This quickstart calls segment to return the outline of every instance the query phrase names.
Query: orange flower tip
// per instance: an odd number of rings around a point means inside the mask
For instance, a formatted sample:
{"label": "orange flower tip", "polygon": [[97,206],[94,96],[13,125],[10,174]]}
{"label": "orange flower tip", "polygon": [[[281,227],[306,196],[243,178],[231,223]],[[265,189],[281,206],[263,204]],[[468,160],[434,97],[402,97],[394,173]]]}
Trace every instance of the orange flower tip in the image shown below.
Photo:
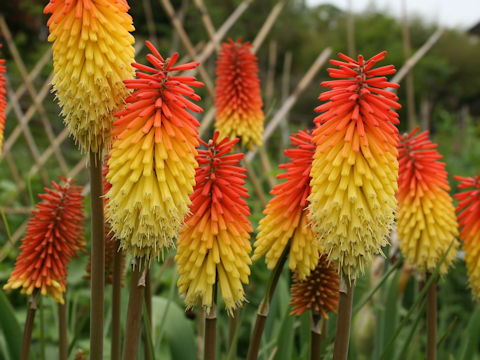
{"label": "orange flower tip", "polygon": [[250,213],[245,198],[249,196],[245,184],[245,170],[238,165],[243,154],[230,153],[238,139],[230,140],[226,137],[219,140],[220,136],[217,131],[211,140],[201,143],[205,148],[198,149],[195,190],[191,197],[192,205],[178,236],[176,260],[178,264],[179,280],[178,279],[179,292],[184,295],[187,309],[199,303],[208,310],[213,305],[213,288],[217,283],[229,315],[245,301],[243,285],[248,283],[250,259],[249,254],[251,250],[250,237],[252,230],[248,217]]}
{"label": "orange flower tip", "polygon": [[217,63],[216,74],[217,74],[215,99],[216,115],[215,128],[224,136],[241,138],[242,144],[250,148],[262,145],[263,121],[264,123],[263,102],[261,96],[260,81],[258,77],[258,59],[251,51],[251,45],[247,42],[242,44],[240,39],[235,42],[230,39],[225,43],[223,43]]}
{"label": "orange flower tip", "polygon": [[51,295],[55,301],[63,304],[63,295],[65,291],[67,272],[67,264],[74,255],[85,246],[83,222],[83,197],[80,186],[74,186],[74,181],[61,178],[66,185],[60,185],[52,181],[52,189],[45,188],[46,193],[38,196],[43,200],[36,205],[33,216],[29,221],[26,235],[20,247],[21,252],[17,258],[15,268],[3,289],[14,289],[22,287],[21,292],[31,295],[35,289],[39,289],[42,295],[46,296]]}

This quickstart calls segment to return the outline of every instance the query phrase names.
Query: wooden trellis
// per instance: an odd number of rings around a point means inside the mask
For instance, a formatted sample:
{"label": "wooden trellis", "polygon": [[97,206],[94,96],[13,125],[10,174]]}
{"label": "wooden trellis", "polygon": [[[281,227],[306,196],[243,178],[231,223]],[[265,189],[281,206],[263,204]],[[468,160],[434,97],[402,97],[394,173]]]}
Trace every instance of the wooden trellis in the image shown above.
{"label": "wooden trellis", "polygon": [[[29,73],[19,53],[5,19],[0,16],[0,32],[5,42],[4,51],[8,51],[11,55],[20,75],[21,83],[15,90],[7,70],[7,121],[15,123],[12,130],[5,134],[3,152],[0,158],[0,166],[9,170],[0,173],[0,181],[7,179],[15,182],[15,189],[0,205],[3,213],[8,216],[23,216],[23,222],[13,230],[9,240],[5,226],[0,226],[0,262],[25,232],[29,215],[32,210],[28,194],[28,179],[38,176],[44,185],[48,185],[53,178],[45,167],[54,160],[62,176],[75,178],[80,176],[79,183],[84,186],[84,193],[89,192],[88,177],[79,175],[86,167],[84,156],[79,156],[73,160],[68,158],[67,154],[72,152],[69,148],[73,145],[60,115],[52,116],[45,108],[47,101],[55,101],[50,94],[53,72],[45,76],[45,69],[51,68],[52,53],[51,49],[47,50]],[[193,2],[200,15],[204,27],[209,37],[209,41],[194,45],[187,34],[179,17],[169,0],[158,0],[171,22],[190,59],[203,63],[219,50],[220,45],[232,27],[247,10],[252,0],[243,0],[218,29],[213,26],[208,10],[202,0],[194,0]],[[290,94],[283,89],[281,106],[274,110],[272,118],[266,125],[264,136],[265,141],[269,138],[286,117],[298,98],[311,82],[330,56],[331,48],[326,48],[313,63],[298,84],[294,84],[294,91]],[[258,51],[285,5],[285,1],[279,1],[271,10],[253,42],[253,53]],[[441,35],[437,32],[427,41],[426,45],[410,58],[399,72],[398,82]],[[199,78],[203,81],[210,96],[214,94],[214,77],[202,65],[198,67]],[[213,106],[204,113],[199,131],[201,136],[210,128],[216,111]],[[151,38],[155,40],[152,11],[146,10],[150,14],[147,18]],[[253,170],[249,167],[249,177],[257,192],[261,192]],[[34,133],[45,132],[47,145],[39,145]],[[246,157],[245,166],[249,166],[257,151],[249,151]],[[21,160],[18,154],[28,151],[29,164],[23,164],[25,154]],[[146,0],[142,2],[147,10],[151,6],[150,0]],[[283,123],[282,130],[288,132],[288,127]],[[139,41],[137,46],[144,45]],[[182,62],[188,61],[186,56]],[[268,166],[264,158],[263,163]]]}

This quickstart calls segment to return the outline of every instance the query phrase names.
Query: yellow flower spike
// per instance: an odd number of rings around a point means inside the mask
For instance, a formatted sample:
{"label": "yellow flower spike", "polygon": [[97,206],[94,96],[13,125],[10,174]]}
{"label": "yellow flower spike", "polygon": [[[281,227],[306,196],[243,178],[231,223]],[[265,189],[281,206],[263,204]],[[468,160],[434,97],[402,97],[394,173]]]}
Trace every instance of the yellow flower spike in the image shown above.
{"label": "yellow flower spike", "polygon": [[296,270],[300,279],[305,279],[316,266],[319,260],[320,248],[315,240],[307,218],[308,212],[307,208],[308,204],[307,199],[311,190],[309,183],[310,179],[310,171],[315,150],[311,133],[307,131],[301,131],[290,136],[292,143],[295,147],[285,151],[285,155],[291,158],[290,163],[279,166],[287,171],[278,176],[279,179],[286,178],[284,182],[274,187],[270,194],[276,195],[268,204],[264,212],[265,216],[260,222],[258,235],[254,244],[255,250],[252,259],[257,260],[266,253],[266,264],[269,269],[274,269],[286,246],[290,244],[289,253],[289,266],[292,271]]}
{"label": "yellow flower spike", "polygon": [[148,264],[152,258],[157,258],[165,247],[172,246],[190,204],[189,196],[192,192],[195,183],[196,151],[199,141],[197,128],[199,123],[188,110],[202,112],[201,108],[189,101],[186,97],[197,101],[201,98],[195,94],[191,86],[204,86],[193,77],[172,75],[172,72],[193,69],[199,63],[190,63],[174,66],[179,54],[175,54],[165,61],[151,43],[147,42],[147,47],[153,52],[146,57],[153,67],[134,63],[134,67],[140,70],[136,73],[137,79],[125,80],[126,87],[137,90],[126,99],[127,108],[117,113],[118,119],[112,132],[114,139],[108,162],[109,170],[107,177],[112,186],[107,195],[109,199],[108,208],[111,227],[124,249],[135,257],[140,265]]}
{"label": "yellow flower spike", "polygon": [[99,152],[108,148],[111,138],[114,114],[123,107],[128,91],[123,81],[132,77],[133,71],[131,64],[134,59],[133,36],[129,33],[134,30],[131,17],[127,12],[129,8],[127,1],[123,0],[51,0],[44,10],[44,14],[51,14],[47,24],[50,30],[49,41],[53,42],[54,77],[52,83],[61,107],[67,127],[83,151]]}
{"label": "yellow flower spike", "polygon": [[399,148],[399,189],[396,196],[398,200],[397,230],[400,242],[400,248],[407,261],[422,273],[434,271],[437,265],[453,241],[453,245],[440,268],[440,274],[445,274],[456,256],[459,243],[455,238],[458,234],[458,226],[452,199],[447,191],[450,190],[445,169],[445,163],[437,161],[443,157],[435,150],[436,145],[429,140],[427,131],[415,135],[419,128],[415,128],[411,133],[400,136]]}
{"label": "yellow flower spike", "polygon": [[398,164],[397,155],[398,130],[394,125],[399,123],[397,113],[390,108],[400,109],[396,95],[384,89],[391,87],[398,88],[397,84],[389,83],[383,75],[393,74],[395,70],[391,65],[373,69],[374,65],[385,57],[385,51],[365,61],[360,54],[357,61],[343,54],[338,56],[346,62],[331,60],[331,64],[340,67],[328,69],[330,76],[341,80],[326,81],[321,84],[332,89],[320,95],[319,100],[331,100],[314,109],[322,114],[315,119],[317,126],[313,133],[314,142],[317,146],[311,170],[311,180],[312,192],[308,199],[310,201],[309,214],[313,230],[324,252],[328,255],[328,259],[336,264],[343,275],[351,279],[364,270],[374,255],[381,253],[381,247],[387,244],[387,237],[394,219],[394,212],[396,207],[395,194],[397,187]]}
{"label": "yellow flower spike", "polygon": [[229,141],[226,137],[217,144],[219,132],[216,132],[213,139],[208,143],[201,142],[207,149],[201,149],[197,158],[200,165],[197,169],[195,191],[191,196],[192,202],[190,212],[179,234],[177,254],[175,260],[178,264],[179,277],[178,281],[179,293],[184,294],[187,307],[192,307],[199,303],[209,312],[213,305],[215,283],[218,286],[227,310],[230,314],[244,302],[243,284],[248,283],[251,261],[249,255],[251,249],[250,240],[251,226],[247,218],[250,214],[245,198],[248,194],[245,188],[245,170],[237,165],[244,154],[229,154],[233,146],[238,140]]}

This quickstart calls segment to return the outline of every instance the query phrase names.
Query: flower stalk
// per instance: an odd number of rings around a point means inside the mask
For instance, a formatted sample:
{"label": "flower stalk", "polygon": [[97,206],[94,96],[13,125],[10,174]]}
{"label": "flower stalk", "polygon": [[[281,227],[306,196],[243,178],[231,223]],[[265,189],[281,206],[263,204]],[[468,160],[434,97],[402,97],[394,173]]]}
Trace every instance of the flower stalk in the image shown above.
{"label": "flower stalk", "polygon": [[324,330],[325,332],[324,326],[325,320],[320,313],[312,310],[311,315],[311,347],[310,360],[321,360],[321,344],[324,337]]}
{"label": "flower stalk", "polygon": [[111,346],[111,360],[120,360],[121,354],[121,289],[123,268],[122,264],[123,260],[123,254],[119,247],[120,245],[120,240],[115,240],[115,247],[113,264],[112,287],[112,323]]}
{"label": "flower stalk", "polygon": [[[59,326],[59,360],[68,360],[68,341],[67,326],[67,322],[66,303],[62,304],[58,304]],[[63,297],[66,298],[66,296]]]}
{"label": "flower stalk", "polygon": [[205,315],[205,327],[204,360],[215,360],[216,356],[216,326],[217,316],[216,309],[217,287],[216,283],[213,288],[213,301],[212,305]]}
{"label": "flower stalk", "polygon": [[40,289],[35,289],[30,297],[26,320],[25,324],[21,350],[21,355],[20,360],[29,360],[31,339],[34,322],[35,315],[37,307],[37,297]]}
{"label": "flower stalk", "polygon": [[345,275],[342,273],[341,280],[337,322],[336,327],[336,331],[333,360],[347,360],[348,356],[349,341],[350,337],[351,320],[353,299],[354,279],[345,279]]}

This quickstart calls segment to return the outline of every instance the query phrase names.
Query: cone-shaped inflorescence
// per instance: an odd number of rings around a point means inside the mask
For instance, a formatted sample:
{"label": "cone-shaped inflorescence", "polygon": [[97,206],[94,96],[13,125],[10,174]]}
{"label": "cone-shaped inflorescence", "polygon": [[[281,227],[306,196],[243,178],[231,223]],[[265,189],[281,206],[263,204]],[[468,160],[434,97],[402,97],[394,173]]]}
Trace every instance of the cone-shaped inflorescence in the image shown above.
{"label": "cone-shaped inflorescence", "polygon": [[240,153],[229,153],[238,139],[230,141],[226,137],[217,143],[220,134],[216,132],[212,140],[207,143],[201,142],[207,149],[200,149],[197,159],[199,164],[196,174],[195,192],[191,196],[192,203],[190,212],[179,234],[176,259],[180,276],[178,282],[179,292],[186,295],[185,301],[189,308],[198,303],[208,310],[213,306],[213,288],[217,284],[227,309],[230,313],[244,302],[244,293],[243,284],[248,284],[251,245],[249,240],[252,229],[248,218],[250,211],[244,198],[249,197],[245,185],[245,169],[239,166],[239,162],[244,156]]}
{"label": "cone-shaped inflorescence", "polygon": [[417,135],[418,127],[409,134],[401,135],[398,147],[399,151],[399,173],[397,198],[398,202],[397,228],[400,244],[400,248],[408,263],[413,264],[420,273],[433,272],[453,241],[455,241],[440,268],[440,274],[445,274],[456,255],[459,244],[456,238],[458,234],[458,228],[453,201],[448,193],[450,189],[445,168],[445,163],[439,161],[442,157],[436,150],[437,145],[431,142],[427,130]]}
{"label": "cone-shaped inflorescence", "polygon": [[395,125],[399,123],[397,113],[390,108],[400,109],[396,95],[385,89],[390,87],[399,88],[397,84],[389,83],[384,75],[392,74],[396,71],[392,65],[381,67],[374,69],[374,65],[385,57],[386,52],[382,52],[366,61],[360,54],[357,61],[339,53],[344,62],[331,59],[331,64],[340,67],[328,69],[330,76],[341,80],[326,81],[321,84],[332,89],[320,95],[319,100],[329,100],[314,110],[323,113],[315,118],[317,126],[313,134],[317,146],[311,172],[310,219],[323,251],[328,255],[328,259],[338,264],[339,270],[350,279],[359,272],[363,272],[366,264],[370,262],[373,255],[381,253],[381,247],[387,244],[387,237],[394,219],[394,212],[396,207],[395,192],[397,188],[398,163],[397,156],[398,130]]}
{"label": "cone-shaped inflorescence", "polygon": [[311,133],[307,131],[301,131],[290,136],[291,142],[294,147],[285,151],[285,155],[291,158],[289,163],[280,165],[279,168],[287,170],[276,177],[280,179],[287,179],[282,183],[275,186],[271,192],[274,196],[264,211],[265,216],[260,222],[258,235],[254,244],[255,250],[252,260],[256,260],[266,253],[266,261],[268,269],[273,269],[277,263],[286,246],[289,245],[289,266],[292,271],[296,269],[298,278],[304,279],[317,264],[319,259],[320,249],[309,224],[308,218],[307,199],[311,192],[310,181],[310,174],[315,148]]}
{"label": "cone-shaped inflorescence", "polygon": [[38,203],[28,224],[27,233],[20,247],[21,252],[16,261],[15,267],[4,289],[14,289],[22,287],[21,292],[31,295],[35,289],[39,289],[42,295],[47,296],[51,295],[56,302],[63,304],[67,272],[67,265],[71,258],[76,255],[77,251],[82,250],[85,244],[84,233],[84,217],[83,213],[84,199],[80,186],[73,186],[74,182],[70,180],[65,180],[65,185],[59,185],[52,180],[52,189],[45,188],[46,193],[38,195],[43,201]]}
{"label": "cone-shaped inflorescence", "polygon": [[128,91],[123,81],[132,77],[133,71],[131,65],[134,55],[134,38],[129,32],[133,31],[132,18],[127,12],[129,8],[127,0],[51,0],[43,11],[47,14],[51,14],[47,24],[50,30],[49,41],[54,42],[53,46],[54,78],[52,83],[68,128],[70,132],[83,150],[97,152],[107,149],[110,140],[114,114],[123,107]]}
{"label": "cone-shaped inflorescence", "polygon": [[[6,107],[6,98],[5,79],[3,75],[6,73],[5,59],[0,59],[0,155],[2,154],[4,134],[5,121],[6,117],[5,111]],[[2,46],[0,43],[0,49]]]}
{"label": "cone-shaped inflorescence", "polygon": [[465,259],[470,286],[477,300],[480,300],[480,172],[477,176],[471,177],[465,177],[455,176],[454,178],[461,182],[457,187],[463,191],[456,194],[455,197],[458,201],[457,211],[460,228],[460,238],[463,242],[462,248],[465,253]]}
{"label": "cone-shaped inflorescence", "polygon": [[174,75],[176,71],[193,69],[198,66],[197,62],[175,65],[178,58],[177,53],[165,60],[149,41],[146,46],[153,52],[146,57],[152,66],[133,64],[137,70],[136,79],[124,81],[128,88],[136,91],[125,100],[130,105],[116,114],[119,118],[112,133],[115,137],[110,153],[108,181],[113,185],[107,195],[109,199],[108,210],[109,222],[115,234],[121,241],[121,247],[142,262],[147,262],[160,255],[164,247],[173,245],[173,239],[177,234],[190,203],[189,197],[195,184],[195,175],[197,147],[199,143],[198,130],[199,123],[189,111],[202,112],[203,110],[188,99],[201,100],[190,86],[204,86],[193,77]]}
{"label": "cone-shaped inflorescence", "polygon": [[300,316],[306,311],[310,309],[314,312],[320,314],[325,318],[328,318],[328,312],[332,312],[336,313],[339,299],[339,278],[337,269],[333,264],[328,262],[325,255],[321,255],[319,259],[318,263],[314,270],[304,279],[300,278],[297,271],[293,275],[293,282],[291,286],[291,299],[290,304],[292,307],[292,311],[290,315]]}
{"label": "cone-shaped inflorescence", "polygon": [[[105,239],[105,279],[107,284],[112,284],[113,278],[113,264],[115,255],[118,250],[116,247],[117,241],[110,226],[109,222],[107,217],[104,228],[105,230],[104,241]],[[109,169],[106,163],[103,170],[103,195],[107,194],[111,187],[111,185],[106,179]],[[125,266],[125,252],[121,251],[121,286],[124,287],[123,280],[124,282],[125,272],[124,270]],[[86,269],[87,274],[83,277],[86,279],[90,279],[91,275],[91,255],[90,257]],[[108,198],[104,196],[104,206],[107,207],[108,202]],[[109,157],[107,154],[106,161],[108,161]]]}
{"label": "cone-shaped inflorescence", "polygon": [[254,145],[261,146],[263,129],[264,114],[262,109],[263,103],[261,96],[260,83],[258,76],[258,67],[257,58],[250,50],[252,46],[247,42],[242,44],[240,39],[235,42],[229,38],[227,43],[223,43],[217,63],[216,73],[217,77],[216,84],[215,105],[217,109],[215,128],[220,131],[221,137],[241,138],[242,144],[250,148]]}

